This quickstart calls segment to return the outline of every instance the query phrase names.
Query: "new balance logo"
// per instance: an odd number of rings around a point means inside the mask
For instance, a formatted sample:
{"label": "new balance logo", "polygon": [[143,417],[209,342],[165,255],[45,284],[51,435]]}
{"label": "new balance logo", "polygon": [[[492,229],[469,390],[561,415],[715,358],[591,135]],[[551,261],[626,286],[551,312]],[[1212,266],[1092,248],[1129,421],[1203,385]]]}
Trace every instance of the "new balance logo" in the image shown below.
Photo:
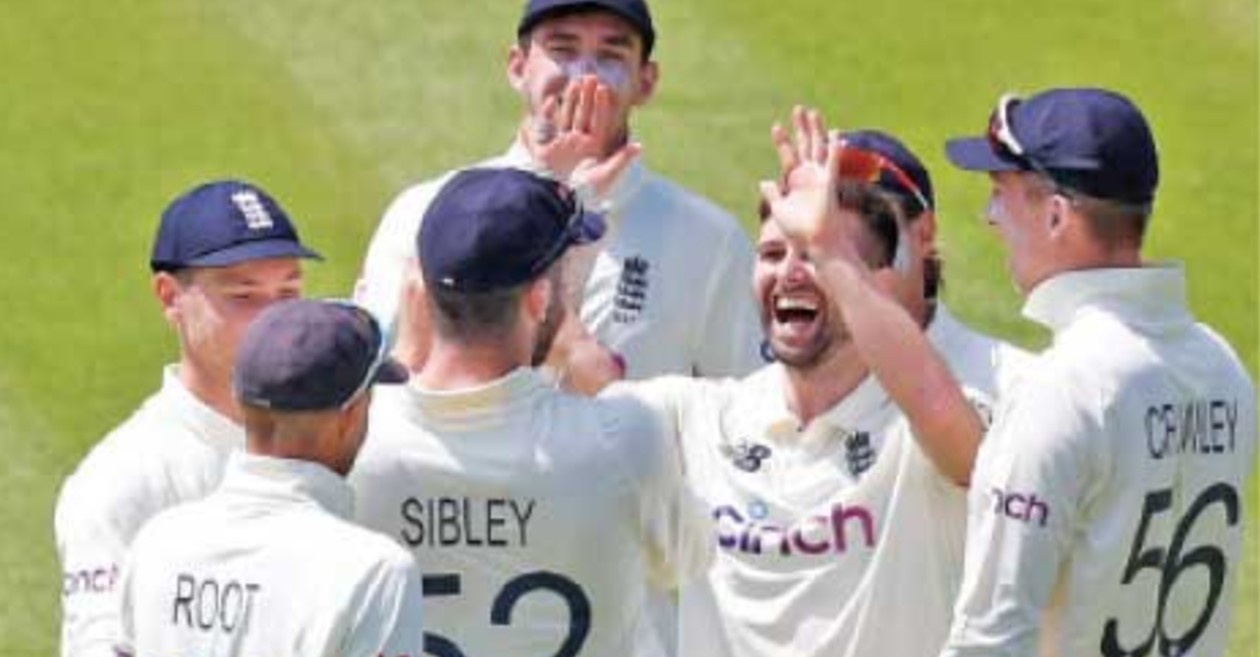
{"label": "new balance logo", "polygon": [[643,309],[646,299],[649,284],[648,275],[650,263],[641,257],[635,256],[624,260],[613,303],[614,308],[613,320],[618,323],[628,324],[637,320]]}
{"label": "new balance logo", "polygon": [[272,218],[255,192],[248,190],[244,190],[234,193],[230,198],[243,215],[248,229],[253,230],[269,230],[275,226]]}
{"label": "new balance logo", "polygon": [[746,472],[756,472],[761,468],[762,462],[769,458],[772,453],[770,448],[765,445],[750,443],[745,441],[737,445],[731,445],[723,444],[720,449],[724,456],[728,458],[735,467]]}

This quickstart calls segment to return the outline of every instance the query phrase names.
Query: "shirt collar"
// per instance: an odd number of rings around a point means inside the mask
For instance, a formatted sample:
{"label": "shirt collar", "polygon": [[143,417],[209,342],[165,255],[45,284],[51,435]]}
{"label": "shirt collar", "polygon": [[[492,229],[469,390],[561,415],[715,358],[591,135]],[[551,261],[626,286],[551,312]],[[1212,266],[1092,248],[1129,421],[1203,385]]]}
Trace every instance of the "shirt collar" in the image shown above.
{"label": "shirt collar", "polygon": [[319,463],[303,460],[271,457],[237,451],[229,457],[221,490],[227,494],[240,494],[256,499],[284,503],[296,503],[313,502],[326,511],[340,518],[349,520],[353,512],[353,492],[343,477]]}
{"label": "shirt collar", "polygon": [[549,390],[554,390],[554,385],[540,372],[532,368],[518,367],[502,377],[479,386],[452,390],[433,390],[424,388],[414,383],[407,385],[406,390],[414,404],[414,408],[425,423],[437,427],[474,430],[488,428],[503,421],[513,414],[509,411],[514,406],[532,404],[536,396]]}
{"label": "shirt collar", "polygon": [[1089,269],[1062,273],[1045,280],[1031,291],[1023,308],[1023,315],[1058,332],[1069,326],[1083,310],[1092,309],[1113,311],[1130,322],[1151,325],[1182,324],[1193,321],[1186,307],[1184,269],[1174,262],[1141,267]]}
{"label": "shirt collar", "polygon": [[225,451],[242,449],[245,443],[245,434],[242,426],[203,402],[184,386],[179,377],[178,365],[171,364],[163,368],[163,380],[161,395],[166,400],[175,416],[197,427],[196,435],[218,450]]}
{"label": "shirt collar", "polygon": [[[638,192],[644,181],[645,173],[641,155],[632,160],[614,182],[609,198],[608,212],[617,212],[622,210]],[[492,166],[508,166],[538,173],[542,171],[519,136],[502,157],[489,161]]]}
{"label": "shirt collar", "polygon": [[776,363],[765,368],[760,377],[762,385],[753,387],[753,393],[766,400],[774,400],[762,406],[763,414],[759,422],[766,436],[777,438],[785,438],[803,433],[809,436],[830,434],[832,429],[852,430],[862,426],[871,415],[891,403],[887,394],[874,376],[868,374],[856,387],[830,408],[813,419],[807,427],[801,427],[799,419],[788,408],[785,397],[786,385],[786,373],[782,364]]}

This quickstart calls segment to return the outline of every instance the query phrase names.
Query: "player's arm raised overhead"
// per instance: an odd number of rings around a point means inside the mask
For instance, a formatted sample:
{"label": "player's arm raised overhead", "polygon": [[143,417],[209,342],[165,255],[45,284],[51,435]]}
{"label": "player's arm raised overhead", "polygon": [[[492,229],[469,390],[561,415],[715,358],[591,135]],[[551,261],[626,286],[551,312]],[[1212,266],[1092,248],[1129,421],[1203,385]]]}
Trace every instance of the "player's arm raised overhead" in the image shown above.
{"label": "player's arm raised overhead", "polygon": [[961,484],[968,482],[984,427],[983,421],[966,399],[944,360],[935,352],[919,325],[881,287],[880,279],[884,272],[872,272],[857,254],[846,232],[851,229],[839,210],[835,190],[841,177],[839,163],[842,146],[825,128],[819,112],[798,107],[793,110],[794,137],[780,125],[773,126],[772,138],[783,172],[781,182],[763,182],[760,189],[772,216],[788,237],[802,245],[843,316],[864,361],[908,418],[926,453],[944,475]]}

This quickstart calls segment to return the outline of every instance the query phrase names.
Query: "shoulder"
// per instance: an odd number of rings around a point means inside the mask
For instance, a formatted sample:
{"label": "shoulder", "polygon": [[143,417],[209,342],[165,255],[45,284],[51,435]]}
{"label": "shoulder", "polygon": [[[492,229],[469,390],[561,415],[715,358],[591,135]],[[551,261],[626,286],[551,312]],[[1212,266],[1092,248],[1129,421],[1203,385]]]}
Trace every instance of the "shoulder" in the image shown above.
{"label": "shoulder", "polygon": [[747,241],[744,231],[735,217],[710,200],[656,173],[645,168],[642,186],[634,202],[652,210],[676,230],[689,232],[702,231],[727,238],[740,237]]}
{"label": "shoulder", "polygon": [[142,407],[94,446],[63,484],[56,507],[55,524],[59,534],[73,530],[72,525],[82,521],[96,526],[113,524],[134,531],[142,521],[162,507],[166,496],[165,453],[170,443],[187,443],[184,428],[164,420],[156,407],[155,397],[151,397]]}
{"label": "shoulder", "polygon": [[406,225],[418,225],[425,211],[436,195],[443,187],[460,169],[453,169],[433,178],[406,187],[393,198],[385,210],[382,220],[383,225],[401,226]]}

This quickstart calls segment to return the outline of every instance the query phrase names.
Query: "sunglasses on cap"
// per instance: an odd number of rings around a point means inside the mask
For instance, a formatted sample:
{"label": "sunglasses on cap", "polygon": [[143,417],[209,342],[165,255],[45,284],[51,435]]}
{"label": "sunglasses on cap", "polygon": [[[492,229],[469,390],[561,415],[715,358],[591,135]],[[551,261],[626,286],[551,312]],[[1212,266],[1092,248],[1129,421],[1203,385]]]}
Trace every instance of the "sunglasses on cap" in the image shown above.
{"label": "sunglasses on cap", "polygon": [[845,141],[841,140],[839,168],[840,177],[878,185],[884,174],[890,175],[899,188],[909,194],[919,205],[923,211],[931,207],[923,192],[910,176],[886,156],[874,151],[848,146]]}
{"label": "sunglasses on cap", "polygon": [[1022,103],[1023,99],[1014,94],[1006,93],[1001,96],[990,117],[987,133],[987,138],[991,149],[1001,157],[1011,160],[1023,168],[1036,172],[1053,184],[1054,192],[1071,200],[1076,198],[1072,191],[1052,172],[1034,159],[1027,155],[1027,151],[1012,130],[1009,118],[1011,112]]}

